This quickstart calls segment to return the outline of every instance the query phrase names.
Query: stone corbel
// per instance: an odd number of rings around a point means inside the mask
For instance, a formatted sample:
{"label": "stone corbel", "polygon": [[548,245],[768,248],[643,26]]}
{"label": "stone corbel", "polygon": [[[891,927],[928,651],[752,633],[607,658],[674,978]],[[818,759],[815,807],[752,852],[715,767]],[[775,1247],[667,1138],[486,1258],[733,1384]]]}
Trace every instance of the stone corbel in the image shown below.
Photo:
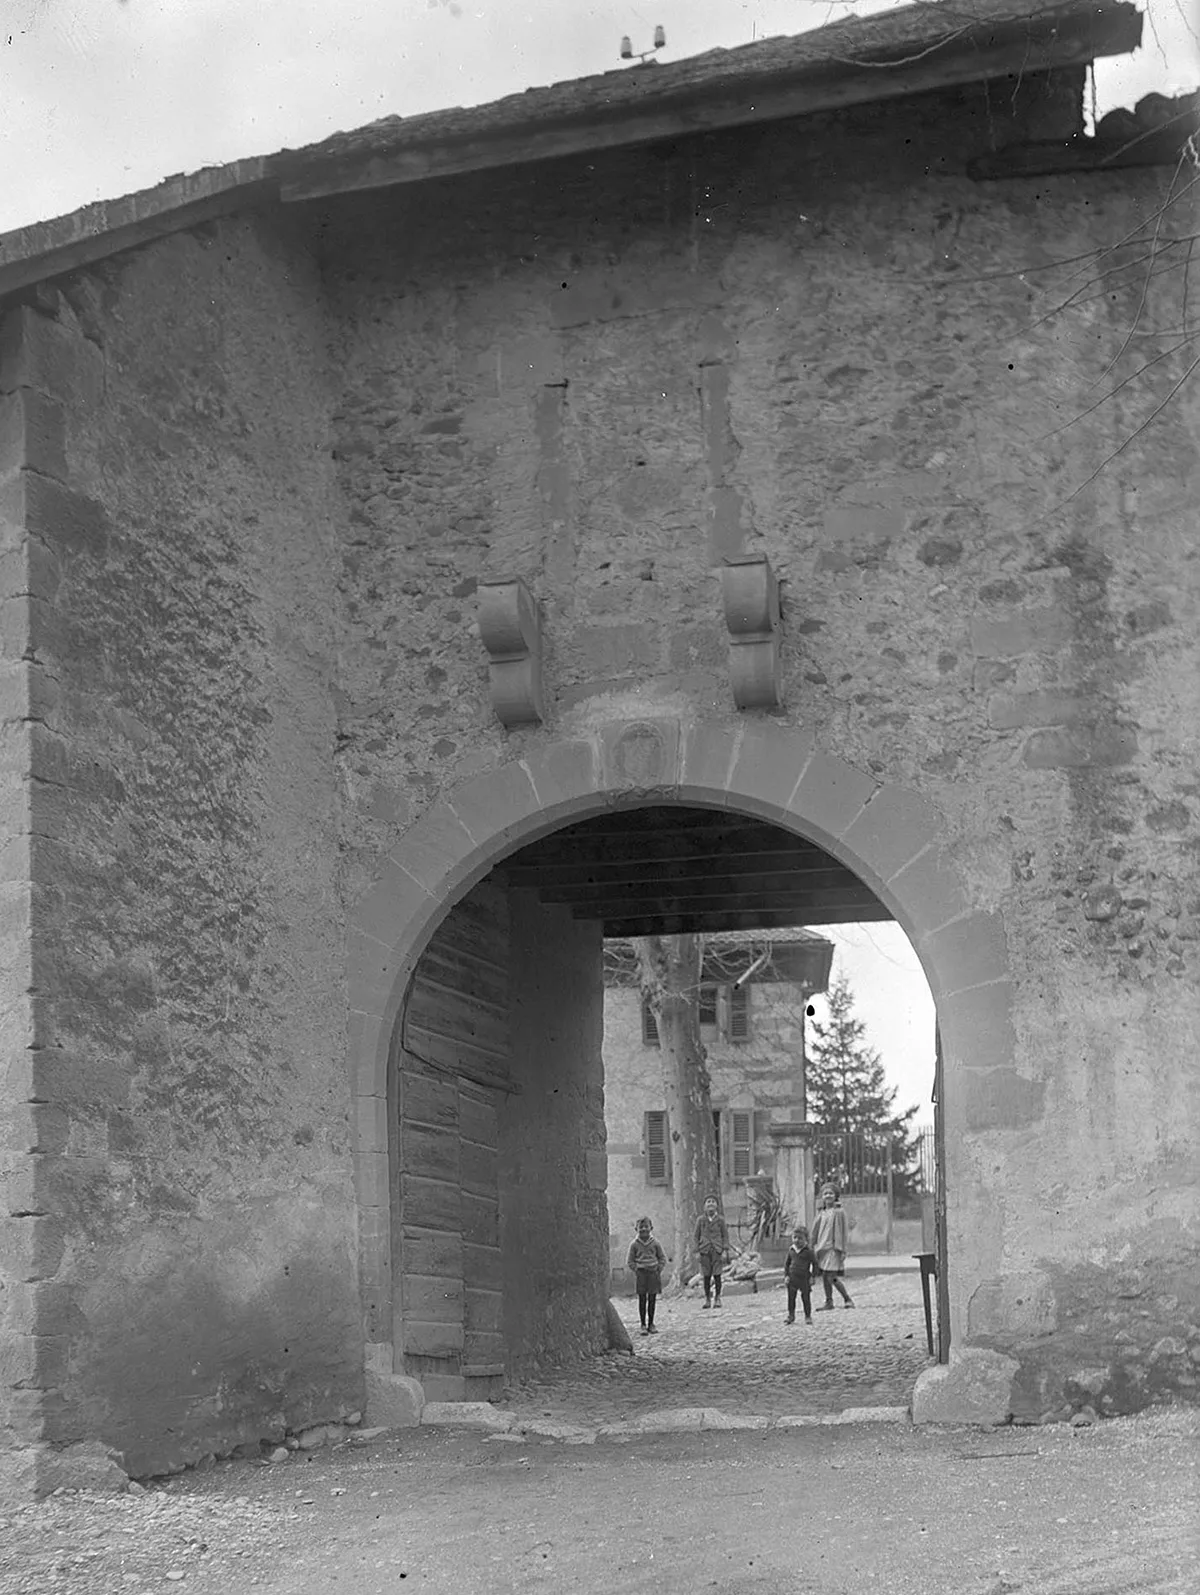
{"label": "stone corbel", "polygon": [[522,580],[516,579],[483,583],[478,585],[478,620],[481,639],[488,654],[490,700],[497,717],[506,728],[543,721],[541,670],[541,631],[537,607]]}
{"label": "stone corbel", "polygon": [[736,706],[741,709],[780,707],[781,699],[779,660],[779,635],[780,613],[778,583],[769,561],[761,555],[726,561],[722,573],[722,588],[725,620],[730,639],[729,664],[731,685]]}

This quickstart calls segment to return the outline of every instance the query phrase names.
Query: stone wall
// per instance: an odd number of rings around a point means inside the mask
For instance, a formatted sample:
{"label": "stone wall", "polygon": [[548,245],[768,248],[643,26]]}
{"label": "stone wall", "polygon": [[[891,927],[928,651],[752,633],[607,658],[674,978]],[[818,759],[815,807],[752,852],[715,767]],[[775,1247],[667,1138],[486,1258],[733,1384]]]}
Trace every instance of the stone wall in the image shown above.
{"label": "stone wall", "polygon": [[344,1054],[343,917],[337,889],[331,495],[328,376],[311,271],[284,236],[232,221],[125,256],[10,311],[3,327],[5,386],[24,384],[40,433],[15,505],[30,575],[26,615],[32,749],[33,1025],[3,1099],[37,1104],[33,1199],[23,1203],[45,1235],[32,1273],[47,1307],[28,1386],[43,1389],[41,1434],[55,1444],[93,1436],[115,1447],[133,1472],[155,1470],[361,1405],[362,1365]]}
{"label": "stone wall", "polygon": [[[1043,321],[1040,267],[1102,249],[1153,210],[1167,175],[1153,171],[975,184],[963,172],[970,155],[1013,137],[1062,137],[1078,124],[1078,79],[1070,75],[1000,96],[973,90],[516,171],[437,182],[320,207],[323,270],[345,361],[336,446],[352,527],[340,577],[347,606],[341,728],[352,880],[365,892],[414,817],[487,770],[640,715],[733,725],[714,562],[739,551],[768,554],[783,581],[782,724],[810,735],[817,749],[933,805],[946,857],[991,927],[961,941],[945,1034],[969,1006],[990,1044],[969,1058],[947,1049],[952,1314],[957,1340],[1006,1348],[1045,1371],[1047,1404],[1075,1368],[1118,1406],[1196,1385],[1198,1209],[1194,1173],[1198,927],[1196,571],[1190,514],[1196,479],[1196,383],[1188,384],[1144,432],[1134,430],[1164,394],[1151,374],[1090,412],[1138,297],[1102,293]],[[547,726],[507,737],[490,715],[471,601],[480,577],[523,575],[541,602]],[[971,970],[1006,955],[1014,981],[972,988]],[[1132,1274],[1116,1296],[1111,1283],[1149,1254],[1166,1266]]]}

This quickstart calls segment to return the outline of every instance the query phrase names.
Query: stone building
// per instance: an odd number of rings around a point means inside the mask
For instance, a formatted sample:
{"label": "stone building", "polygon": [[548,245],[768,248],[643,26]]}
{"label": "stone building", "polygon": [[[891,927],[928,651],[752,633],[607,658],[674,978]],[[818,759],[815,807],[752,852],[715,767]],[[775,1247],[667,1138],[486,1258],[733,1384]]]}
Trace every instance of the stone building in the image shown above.
{"label": "stone building", "polygon": [[[811,997],[828,986],[833,947],[828,940],[799,927],[762,934],[742,931],[713,937],[706,945],[698,1007],[713,1109],[722,1210],[734,1228],[747,1209],[746,1181],[760,1173],[775,1179],[778,1141],[770,1128],[805,1123],[805,1010]],[[603,1047],[610,1257],[615,1287],[629,1288],[625,1262],[635,1220],[646,1213],[672,1262],[673,1200],[671,1150],[654,1014],[640,993],[629,943],[606,944]],[[804,1216],[805,1193],[788,1190],[789,1210]]]}
{"label": "stone building", "polygon": [[[404,1393],[492,1393],[499,1377],[600,1345],[609,1267],[601,1034],[601,937],[896,917],[919,953],[939,1012],[948,1357],[916,1394],[920,1417],[1124,1410],[1197,1391],[1200,892],[1196,384],[1169,354],[1101,403],[1144,333],[1179,326],[1178,215],[1162,208],[1186,123],[1085,137],[1081,110],[1088,63],[1135,47],[1141,21],[1128,4],[963,0],[517,96],[479,109],[384,122],[305,150],[203,173],[0,240],[0,449],[4,827],[0,1274],[0,1436],[7,1479],[37,1485],[56,1450],[97,1441],[145,1474]],[[682,827],[726,826],[719,870],[657,863],[646,830],[668,808]],[[1163,270],[1147,282],[1134,263],[1156,236]]]}

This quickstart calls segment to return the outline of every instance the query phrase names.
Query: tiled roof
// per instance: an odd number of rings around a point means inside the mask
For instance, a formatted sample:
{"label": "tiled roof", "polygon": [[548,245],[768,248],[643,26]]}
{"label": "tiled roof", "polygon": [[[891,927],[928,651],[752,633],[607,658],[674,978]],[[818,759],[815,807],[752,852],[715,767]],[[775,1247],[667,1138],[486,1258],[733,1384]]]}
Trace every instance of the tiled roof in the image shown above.
{"label": "tiled roof", "polygon": [[930,0],[870,17],[854,17],[803,33],[710,52],[668,64],[649,64],[528,90],[481,106],[386,118],[308,146],[168,179],[154,188],[0,236],[0,296],[219,215],[284,200],[531,160],[886,99],[1017,71],[1032,73],[1133,50],[1140,40],[1141,17],[1128,0]]}
{"label": "tiled roof", "polygon": [[714,50],[668,64],[652,63],[530,89],[481,106],[442,110],[412,117],[390,116],[353,131],[340,133],[295,152],[297,160],[307,164],[357,160],[420,144],[493,136],[517,126],[533,132],[540,124],[592,119],[598,112],[615,119],[653,104],[657,107],[749,86],[793,79],[800,73],[854,69],[879,72],[879,97],[886,97],[886,75],[969,42],[976,49],[983,38],[1013,29],[1032,38],[1082,29],[1101,54],[1113,28],[1124,35],[1136,8],[1115,0],[922,0],[915,4],[868,16],[852,16],[800,34],[774,37],[738,47]]}

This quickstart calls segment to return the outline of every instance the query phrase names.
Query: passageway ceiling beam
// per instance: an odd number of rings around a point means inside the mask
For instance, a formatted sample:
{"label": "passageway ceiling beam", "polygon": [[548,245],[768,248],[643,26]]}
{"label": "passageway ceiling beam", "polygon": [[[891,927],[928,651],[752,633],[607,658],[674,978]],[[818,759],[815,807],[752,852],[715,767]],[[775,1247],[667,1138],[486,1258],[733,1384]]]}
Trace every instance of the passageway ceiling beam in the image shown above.
{"label": "passageway ceiling beam", "polygon": [[501,865],[498,872],[510,886],[535,890],[543,902],[568,907],[575,918],[601,921],[609,936],[766,929],[889,919],[890,912],[854,872],[813,842],[773,825],[724,811],[677,805],[612,811],[557,832],[525,848]]}
{"label": "passageway ceiling beam", "polygon": [[726,912],[737,914],[760,911],[789,914],[788,924],[807,924],[814,913],[836,914],[844,921],[857,920],[877,906],[877,900],[867,887],[843,888],[839,890],[801,893],[790,890],[675,893],[667,891],[657,893],[651,888],[638,893],[577,900],[569,904],[575,918],[608,920],[615,917],[642,917],[657,914],[679,915]]}
{"label": "passageway ceiling beam", "polygon": [[648,895],[655,899],[720,898],[817,897],[821,895],[858,895],[868,890],[847,882],[845,870],[836,866],[804,872],[743,870],[730,873],[731,859],[722,859],[722,871],[679,873],[667,869],[617,882],[582,878],[568,885],[538,889],[542,902],[576,904],[582,900],[615,905]]}
{"label": "passageway ceiling beam", "polygon": [[[726,912],[604,920],[603,933],[606,937],[627,938],[650,935],[717,934],[732,931],[764,931],[791,927],[797,924],[796,914],[790,912],[770,913],[758,910],[739,913]],[[802,922],[807,926],[880,921],[892,918],[876,899],[873,909],[857,909],[850,913],[833,911],[806,913]]]}

